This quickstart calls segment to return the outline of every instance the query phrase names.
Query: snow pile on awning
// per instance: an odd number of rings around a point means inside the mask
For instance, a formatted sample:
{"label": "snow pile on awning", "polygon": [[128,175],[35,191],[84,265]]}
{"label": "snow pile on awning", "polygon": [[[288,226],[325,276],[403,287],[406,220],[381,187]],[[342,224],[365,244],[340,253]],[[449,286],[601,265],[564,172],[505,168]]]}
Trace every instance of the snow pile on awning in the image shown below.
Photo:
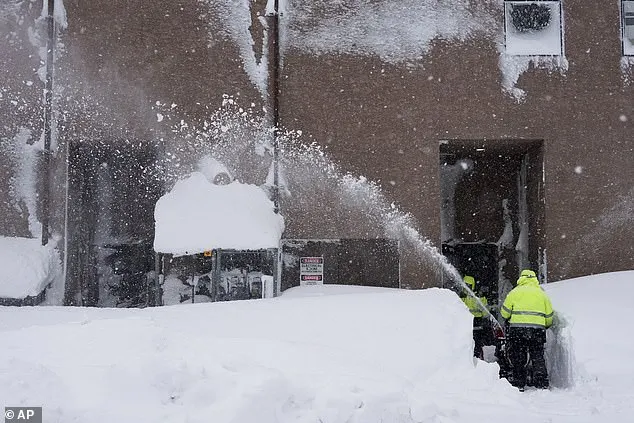
{"label": "snow pile on awning", "polygon": [[29,238],[0,237],[0,283],[0,298],[14,298],[19,299],[40,294],[44,289],[55,277],[55,270],[59,263],[54,249],[41,245],[41,240]]}
{"label": "snow pile on awning", "polygon": [[235,181],[227,185],[213,185],[201,172],[194,172],[188,178],[178,181],[170,192],[158,200],[155,209],[155,232],[154,249],[158,252],[179,255],[195,254],[214,249],[228,249],[251,250],[278,247],[284,227],[283,217],[273,211],[273,204],[262,189],[255,185],[245,184]]}

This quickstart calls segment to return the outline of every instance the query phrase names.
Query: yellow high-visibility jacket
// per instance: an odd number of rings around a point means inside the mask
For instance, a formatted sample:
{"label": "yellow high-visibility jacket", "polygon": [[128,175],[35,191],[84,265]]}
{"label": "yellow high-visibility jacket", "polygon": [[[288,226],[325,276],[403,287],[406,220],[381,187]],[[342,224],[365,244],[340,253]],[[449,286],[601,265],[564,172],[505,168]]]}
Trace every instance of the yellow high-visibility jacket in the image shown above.
{"label": "yellow high-visibility jacket", "polygon": [[[484,317],[488,315],[488,314],[484,312],[478,304],[475,298],[470,296],[466,296],[462,299],[465,304],[474,317]],[[486,308],[488,306],[486,297],[479,297],[479,299]]]}
{"label": "yellow high-visibility jacket", "polygon": [[[487,316],[489,314],[482,309],[477,302],[476,299],[466,294],[462,299],[465,304],[474,317],[479,318]],[[468,287],[475,293],[475,278],[469,275],[465,275],[463,280]],[[478,298],[486,308],[488,306],[486,297],[483,296]]]}
{"label": "yellow high-visibility jacket", "polygon": [[534,272],[530,270],[523,270],[515,288],[509,292],[500,311],[503,318],[509,321],[511,327],[532,327],[545,329],[552,325],[553,315],[552,305],[550,299],[541,287]]}

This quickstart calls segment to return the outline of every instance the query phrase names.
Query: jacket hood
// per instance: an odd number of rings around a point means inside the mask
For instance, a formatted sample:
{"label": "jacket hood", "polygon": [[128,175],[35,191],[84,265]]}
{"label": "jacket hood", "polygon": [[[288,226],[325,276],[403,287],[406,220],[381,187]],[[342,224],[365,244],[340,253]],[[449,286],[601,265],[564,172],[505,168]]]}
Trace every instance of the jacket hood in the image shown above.
{"label": "jacket hood", "polygon": [[475,287],[475,279],[471,276],[468,275],[463,277],[465,278],[463,279],[466,285],[468,286],[473,290]]}
{"label": "jacket hood", "polygon": [[532,275],[526,275],[522,274],[518,280],[517,283],[518,286],[539,286],[539,282],[537,278],[534,274]]}

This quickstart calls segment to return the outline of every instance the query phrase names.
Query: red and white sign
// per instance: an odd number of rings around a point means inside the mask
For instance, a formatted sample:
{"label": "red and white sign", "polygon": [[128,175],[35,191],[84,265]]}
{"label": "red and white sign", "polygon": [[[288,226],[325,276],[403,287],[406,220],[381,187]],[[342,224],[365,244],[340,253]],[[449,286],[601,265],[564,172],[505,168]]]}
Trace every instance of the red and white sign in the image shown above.
{"label": "red and white sign", "polygon": [[300,257],[300,286],[309,285],[319,285],[323,284],[323,257]]}

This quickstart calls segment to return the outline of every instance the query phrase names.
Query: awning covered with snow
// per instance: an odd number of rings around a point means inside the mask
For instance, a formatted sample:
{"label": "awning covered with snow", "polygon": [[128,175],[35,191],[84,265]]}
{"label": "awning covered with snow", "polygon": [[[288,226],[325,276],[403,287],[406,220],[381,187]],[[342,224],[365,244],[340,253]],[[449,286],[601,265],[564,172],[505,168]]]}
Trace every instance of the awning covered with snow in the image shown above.
{"label": "awning covered with snow", "polygon": [[183,255],[195,254],[214,249],[229,249],[252,250],[278,247],[284,227],[284,222],[282,216],[274,212],[273,203],[260,187],[235,181],[227,185],[214,185],[201,172],[194,172],[188,178],[178,181],[170,192],[160,198],[155,207],[155,233],[154,248],[156,252]]}
{"label": "awning covered with snow", "polygon": [[55,277],[55,270],[59,264],[57,255],[54,249],[41,245],[40,239],[12,237],[0,237],[0,274],[0,298],[19,299],[38,296]]}

